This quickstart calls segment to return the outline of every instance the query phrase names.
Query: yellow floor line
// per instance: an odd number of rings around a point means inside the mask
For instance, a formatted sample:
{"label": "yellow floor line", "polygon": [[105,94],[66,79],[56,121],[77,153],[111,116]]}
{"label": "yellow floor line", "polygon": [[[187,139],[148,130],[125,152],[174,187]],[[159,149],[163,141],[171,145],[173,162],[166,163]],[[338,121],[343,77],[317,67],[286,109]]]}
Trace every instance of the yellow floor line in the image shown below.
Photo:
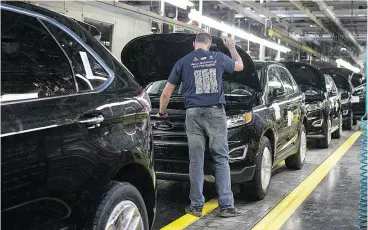
{"label": "yellow floor line", "polygon": [[[188,214],[185,215],[174,221],[162,228],[160,229],[163,230],[180,230],[185,228],[199,219],[201,218]],[[203,211],[203,216],[207,214],[212,211],[218,207],[218,203],[217,199],[212,199],[204,204]]]}
{"label": "yellow floor line", "polygon": [[251,229],[254,230],[276,230],[281,228],[282,226],[301,204],[317,186],[327,174],[356,141],[360,136],[361,132],[356,132],[346,141],[332,154],[320,165],[305,179],[290,193],[261,220]]}

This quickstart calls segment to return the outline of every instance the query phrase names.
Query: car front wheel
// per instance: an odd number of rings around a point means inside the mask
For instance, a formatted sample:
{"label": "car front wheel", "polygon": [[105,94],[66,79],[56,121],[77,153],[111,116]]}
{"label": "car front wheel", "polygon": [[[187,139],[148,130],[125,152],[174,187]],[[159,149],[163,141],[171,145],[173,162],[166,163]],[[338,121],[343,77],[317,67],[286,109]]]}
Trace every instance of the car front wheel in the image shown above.
{"label": "car front wheel", "polygon": [[99,206],[95,216],[92,229],[97,230],[118,230],[122,229],[143,230],[149,230],[148,217],[144,201],[138,190],[132,185],[128,183],[124,182],[123,183],[117,182],[111,182],[108,186],[105,193],[103,195]]}
{"label": "car front wheel", "polygon": [[332,117],[328,116],[326,123],[324,127],[324,138],[320,139],[319,142],[319,146],[322,148],[328,148],[331,141],[331,135],[332,123],[331,118]]}
{"label": "car front wheel", "polygon": [[302,125],[300,130],[299,139],[300,137],[299,144],[299,148],[297,153],[285,159],[285,165],[290,169],[294,169],[298,170],[302,169],[303,166],[305,161],[307,148],[307,144],[306,131],[304,125]]}
{"label": "car front wheel", "polygon": [[342,115],[340,112],[339,119],[339,127],[332,135],[333,138],[335,138],[339,139],[342,135],[343,129],[342,131],[343,127],[342,129],[343,124]]}
{"label": "car front wheel", "polygon": [[353,125],[357,125],[357,119],[353,119]]}
{"label": "car front wheel", "polygon": [[353,113],[351,110],[349,118],[345,123],[345,127],[343,127],[347,130],[352,130],[353,122]]}
{"label": "car front wheel", "polygon": [[[250,191],[250,195],[254,198],[258,200],[263,200],[266,195],[268,191],[270,185],[272,169],[272,150],[270,142],[267,137],[262,137],[261,143],[258,155],[257,155],[255,172],[253,178],[251,182]],[[245,184],[240,185],[245,187]]]}

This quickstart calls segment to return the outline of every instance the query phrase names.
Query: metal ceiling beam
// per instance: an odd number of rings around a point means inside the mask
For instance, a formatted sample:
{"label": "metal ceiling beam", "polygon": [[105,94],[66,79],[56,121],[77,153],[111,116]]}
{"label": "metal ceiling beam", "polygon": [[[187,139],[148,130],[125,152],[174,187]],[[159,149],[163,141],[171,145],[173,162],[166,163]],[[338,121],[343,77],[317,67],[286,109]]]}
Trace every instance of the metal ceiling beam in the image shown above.
{"label": "metal ceiling beam", "polygon": [[331,32],[325,27],[320,19],[318,19],[316,15],[307,8],[308,7],[303,6],[302,2],[301,2],[297,0],[290,0],[291,3],[301,11],[308,15],[311,20],[312,20],[326,32],[329,33]]}
{"label": "metal ceiling beam", "polygon": [[[329,34],[325,34],[321,36],[318,34],[307,34],[311,37],[315,39],[332,39],[332,36]],[[356,38],[363,37],[367,37],[367,34],[365,33],[361,33],[356,36],[354,37]]]}
{"label": "metal ceiling beam", "polygon": [[268,34],[270,37],[274,37],[278,38],[292,46],[296,48],[307,52],[310,54],[317,55],[317,56],[321,56],[323,55],[319,52],[307,46],[302,43],[301,43],[289,38],[290,37],[286,37],[278,33],[272,29],[268,29]]}
{"label": "metal ceiling beam", "polygon": [[[353,3],[350,2],[352,1],[327,1],[326,3],[330,6],[341,7],[345,6],[349,6],[349,8],[352,4],[354,6],[367,5],[366,1],[353,1]],[[293,4],[289,2],[284,2],[280,1],[278,2],[274,1],[276,2],[266,2],[262,4],[265,7],[289,7],[293,6]]]}
{"label": "metal ceiling beam", "polygon": [[[281,18],[276,14],[263,7],[261,4],[255,2],[244,0],[242,0],[238,2],[244,3],[249,6],[253,8],[256,11],[261,14],[262,14],[268,18],[272,18],[275,19],[276,22],[282,24],[288,29],[292,29],[292,25],[287,22],[283,22]],[[302,33],[302,31],[295,31],[298,33]]]}
{"label": "metal ceiling beam", "polygon": [[[323,24],[321,20],[317,18],[315,14],[308,9],[308,8],[303,5],[303,3],[297,0],[290,0],[291,3],[301,11],[307,14],[310,18],[312,20],[326,32],[330,34],[332,34]],[[350,56],[354,59],[356,59],[356,56],[351,52],[349,52]]]}
{"label": "metal ceiling beam", "polygon": [[345,28],[340,20],[335,14],[324,1],[316,0],[313,1],[319,6],[320,10],[336,24],[343,32],[346,37],[358,48],[360,52],[364,52],[364,48],[357,42],[352,34],[349,30]]}
{"label": "metal ceiling beam", "polygon": [[[356,17],[367,17],[367,10],[365,9],[356,9],[352,12],[355,13],[352,15],[350,10],[334,10],[335,15],[340,18],[343,17],[347,18]],[[307,18],[308,16],[304,14],[301,14],[300,11],[296,10],[279,10],[275,11],[270,11],[278,15],[278,17],[282,18],[289,17],[295,17],[300,18],[304,17]],[[313,14],[317,17],[324,17],[325,15],[321,12],[313,12]]]}
{"label": "metal ceiling beam", "polygon": [[[241,5],[236,3],[233,1],[222,0],[218,0],[218,2],[222,3],[222,4],[231,9],[244,16],[244,17],[248,17],[260,23],[265,24],[265,18],[258,16],[260,15],[256,13],[246,9]],[[284,36],[288,36],[295,40],[299,40],[298,39],[295,35],[292,35],[291,33],[276,25],[274,28],[278,32],[284,35]]]}
{"label": "metal ceiling beam", "polygon": [[[221,3],[232,9],[238,13],[244,15],[245,17],[249,17],[263,24],[265,24],[265,20],[257,14],[246,9],[240,5],[235,3],[231,1],[221,0],[217,0]],[[278,34],[278,38],[282,39],[284,38],[288,38],[289,45],[299,49],[302,47],[300,44],[301,44],[296,37],[297,36],[291,36],[291,33],[280,28],[276,27],[272,29],[274,35]],[[318,53],[318,52],[306,46],[303,46],[303,50],[304,50],[312,54]]]}
{"label": "metal ceiling beam", "polygon": [[[300,35],[304,33],[304,31],[294,26],[290,23],[286,21],[281,19],[278,15],[270,11],[264,7],[263,8],[262,4],[254,2],[247,0],[240,0],[239,2],[245,3],[247,5],[251,7],[256,11],[261,14],[262,14],[268,18],[272,18],[273,19],[281,25],[285,26],[286,27],[288,31],[292,31]],[[313,42],[317,44],[318,44],[318,41],[315,41],[307,36],[305,36],[305,39]]]}
{"label": "metal ceiling beam", "polygon": [[163,22],[168,24],[171,25],[180,27],[188,30],[194,32],[202,32],[204,31],[196,26],[189,25],[185,23],[159,15],[159,14],[141,9],[137,7],[129,5],[124,3],[113,1],[114,2],[106,1],[89,1],[85,3],[87,3],[94,6],[104,8],[116,13],[121,13],[121,11],[124,11],[124,14],[131,13],[145,16],[159,22]]}
{"label": "metal ceiling beam", "polygon": [[219,2],[231,9],[232,9],[240,14],[244,15],[246,17],[252,18],[252,19],[261,23],[264,24],[264,18],[260,17],[259,14],[257,14],[248,10],[244,9],[240,4],[236,4],[236,3],[232,1],[222,0],[218,0],[218,2]]}

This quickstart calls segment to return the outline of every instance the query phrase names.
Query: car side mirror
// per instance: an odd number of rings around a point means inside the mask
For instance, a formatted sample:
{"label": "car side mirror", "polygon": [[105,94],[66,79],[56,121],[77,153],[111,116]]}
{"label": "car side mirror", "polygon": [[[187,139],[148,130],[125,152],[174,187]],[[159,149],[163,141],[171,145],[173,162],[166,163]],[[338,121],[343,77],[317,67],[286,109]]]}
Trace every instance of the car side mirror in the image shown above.
{"label": "car side mirror", "polygon": [[337,96],[337,91],[336,90],[332,90],[329,92],[329,96]]}
{"label": "car side mirror", "polygon": [[271,92],[272,99],[273,98],[277,98],[284,95],[285,94],[285,90],[279,89],[273,89]]}

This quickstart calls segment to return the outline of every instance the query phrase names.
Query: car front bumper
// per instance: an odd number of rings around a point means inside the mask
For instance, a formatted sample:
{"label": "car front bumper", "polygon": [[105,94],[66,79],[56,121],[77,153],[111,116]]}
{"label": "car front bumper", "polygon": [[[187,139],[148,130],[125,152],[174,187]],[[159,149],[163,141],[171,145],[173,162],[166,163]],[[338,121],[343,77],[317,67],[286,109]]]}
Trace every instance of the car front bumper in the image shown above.
{"label": "car front bumper", "polygon": [[364,116],[365,112],[365,97],[361,97],[358,99],[360,99],[358,103],[352,103],[353,118],[356,120],[359,120]]}
{"label": "car front bumper", "polygon": [[341,104],[342,118],[344,122],[350,120],[351,112],[351,104],[349,103],[343,103],[345,104]]}
{"label": "car front bumper", "polygon": [[[177,132],[168,134],[168,132],[155,131],[154,134],[155,169],[157,179],[174,180],[189,180],[189,159],[188,146],[185,132]],[[250,134],[254,131],[252,126],[240,126],[229,130],[228,131],[229,161],[231,177],[232,183],[241,183],[251,180],[254,174],[255,168],[255,161],[258,144],[255,137]],[[209,146],[206,146],[204,161],[204,167],[205,181],[214,182],[215,169],[213,159],[209,151]]]}
{"label": "car front bumper", "polygon": [[308,111],[307,114],[307,125],[306,129],[307,133],[307,138],[313,139],[317,139],[324,138],[325,136],[323,132],[324,122],[325,122],[323,114],[323,110],[318,110],[314,111]]}

